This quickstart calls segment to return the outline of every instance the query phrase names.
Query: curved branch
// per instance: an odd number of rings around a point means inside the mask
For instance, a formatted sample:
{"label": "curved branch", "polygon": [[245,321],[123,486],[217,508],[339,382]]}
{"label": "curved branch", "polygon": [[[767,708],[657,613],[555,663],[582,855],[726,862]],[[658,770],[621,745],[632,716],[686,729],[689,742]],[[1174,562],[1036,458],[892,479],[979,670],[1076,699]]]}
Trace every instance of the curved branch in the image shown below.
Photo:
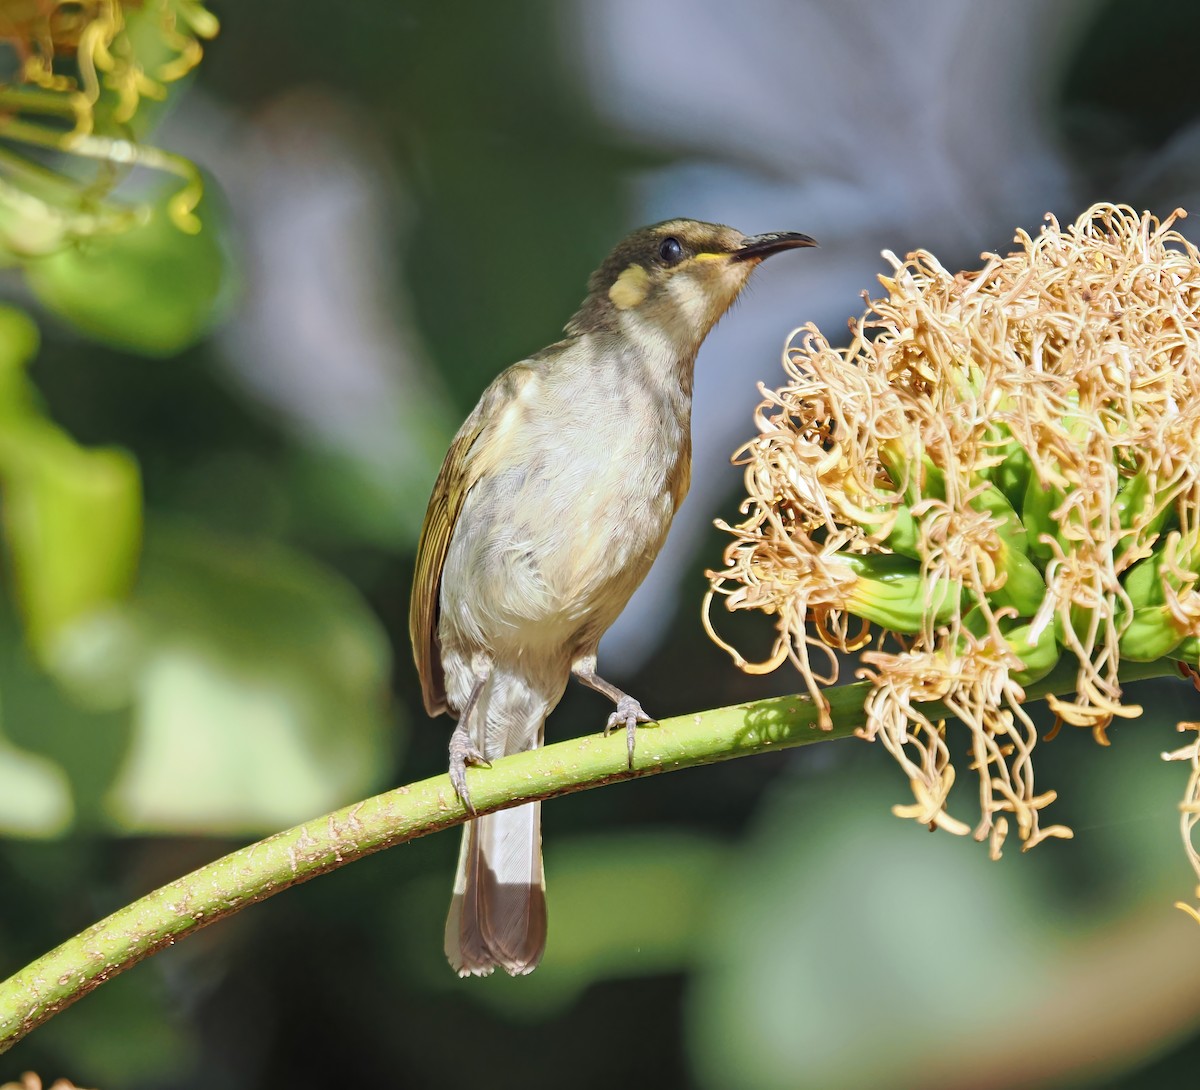
{"label": "curved branch", "polygon": [[[462,823],[467,817],[445,774],[372,797],[277,834],[218,859],[118,910],[0,983],[0,1054],[29,1032],[107,980],[181,938],[276,893],[372,853]],[[615,782],[850,735],[863,724],[863,702],[869,687],[862,683],[830,689],[826,694],[835,727],[823,732],[812,700],[798,696],[781,697],[664,720],[640,729],[632,768],[627,763],[624,733],[580,737],[500,760],[490,769],[469,770],[469,786],[479,814]],[[1076,674],[1066,669],[1028,687],[1027,698],[1070,690]],[[1130,664],[1123,681],[1173,673],[1173,663]]]}

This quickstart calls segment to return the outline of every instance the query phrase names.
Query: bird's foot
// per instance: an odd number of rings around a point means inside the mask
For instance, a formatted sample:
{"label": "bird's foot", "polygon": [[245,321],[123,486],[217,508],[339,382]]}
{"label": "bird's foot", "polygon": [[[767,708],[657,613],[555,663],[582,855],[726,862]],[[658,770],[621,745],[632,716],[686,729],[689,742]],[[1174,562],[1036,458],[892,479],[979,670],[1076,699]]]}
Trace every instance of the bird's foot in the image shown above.
{"label": "bird's foot", "polygon": [[654,720],[644,712],[638,700],[623,693],[617,701],[616,710],[609,716],[604,732],[606,736],[613,730],[624,726],[627,736],[628,758],[629,767],[632,768],[637,728],[638,723],[648,723]]}
{"label": "bird's foot", "polygon": [[475,813],[465,778],[465,770],[468,765],[491,767],[491,763],[473,742],[464,723],[459,722],[451,736],[449,747],[449,773],[452,784],[456,793],[469,813]]}

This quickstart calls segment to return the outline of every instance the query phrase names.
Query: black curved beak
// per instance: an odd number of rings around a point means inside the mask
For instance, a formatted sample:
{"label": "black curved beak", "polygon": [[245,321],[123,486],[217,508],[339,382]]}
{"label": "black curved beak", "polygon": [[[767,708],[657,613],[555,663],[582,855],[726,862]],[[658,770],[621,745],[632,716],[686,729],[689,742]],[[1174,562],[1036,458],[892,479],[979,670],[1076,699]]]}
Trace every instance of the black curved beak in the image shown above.
{"label": "black curved beak", "polygon": [[749,236],[745,238],[740,248],[732,253],[731,258],[736,261],[755,259],[763,259],[774,254],[788,249],[818,246],[817,242],[805,234],[794,232],[778,232]]}

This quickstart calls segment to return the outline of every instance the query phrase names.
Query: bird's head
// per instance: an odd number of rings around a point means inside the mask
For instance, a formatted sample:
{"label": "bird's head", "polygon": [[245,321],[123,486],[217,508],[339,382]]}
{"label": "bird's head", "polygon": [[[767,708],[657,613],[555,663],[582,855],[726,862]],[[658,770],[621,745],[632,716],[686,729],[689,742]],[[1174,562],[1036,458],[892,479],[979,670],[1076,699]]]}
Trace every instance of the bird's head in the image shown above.
{"label": "bird's head", "polygon": [[565,329],[571,335],[610,330],[669,338],[682,354],[693,354],[709,331],[739,295],[754,269],[767,257],[787,249],[816,246],[815,241],[803,233],[785,232],[746,236],[732,227],[684,219],[674,219],[639,229],[624,239],[591,277],[587,299]]}

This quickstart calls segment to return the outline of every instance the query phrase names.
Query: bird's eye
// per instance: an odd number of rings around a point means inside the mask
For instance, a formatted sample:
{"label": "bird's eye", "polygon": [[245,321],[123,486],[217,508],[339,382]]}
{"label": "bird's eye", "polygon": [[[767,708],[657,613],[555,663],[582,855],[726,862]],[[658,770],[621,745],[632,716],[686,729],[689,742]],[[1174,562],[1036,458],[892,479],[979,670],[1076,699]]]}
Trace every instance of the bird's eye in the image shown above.
{"label": "bird's eye", "polygon": [[659,249],[660,258],[668,265],[674,265],[681,261],[684,255],[683,246],[676,237],[667,237],[661,243]]}

